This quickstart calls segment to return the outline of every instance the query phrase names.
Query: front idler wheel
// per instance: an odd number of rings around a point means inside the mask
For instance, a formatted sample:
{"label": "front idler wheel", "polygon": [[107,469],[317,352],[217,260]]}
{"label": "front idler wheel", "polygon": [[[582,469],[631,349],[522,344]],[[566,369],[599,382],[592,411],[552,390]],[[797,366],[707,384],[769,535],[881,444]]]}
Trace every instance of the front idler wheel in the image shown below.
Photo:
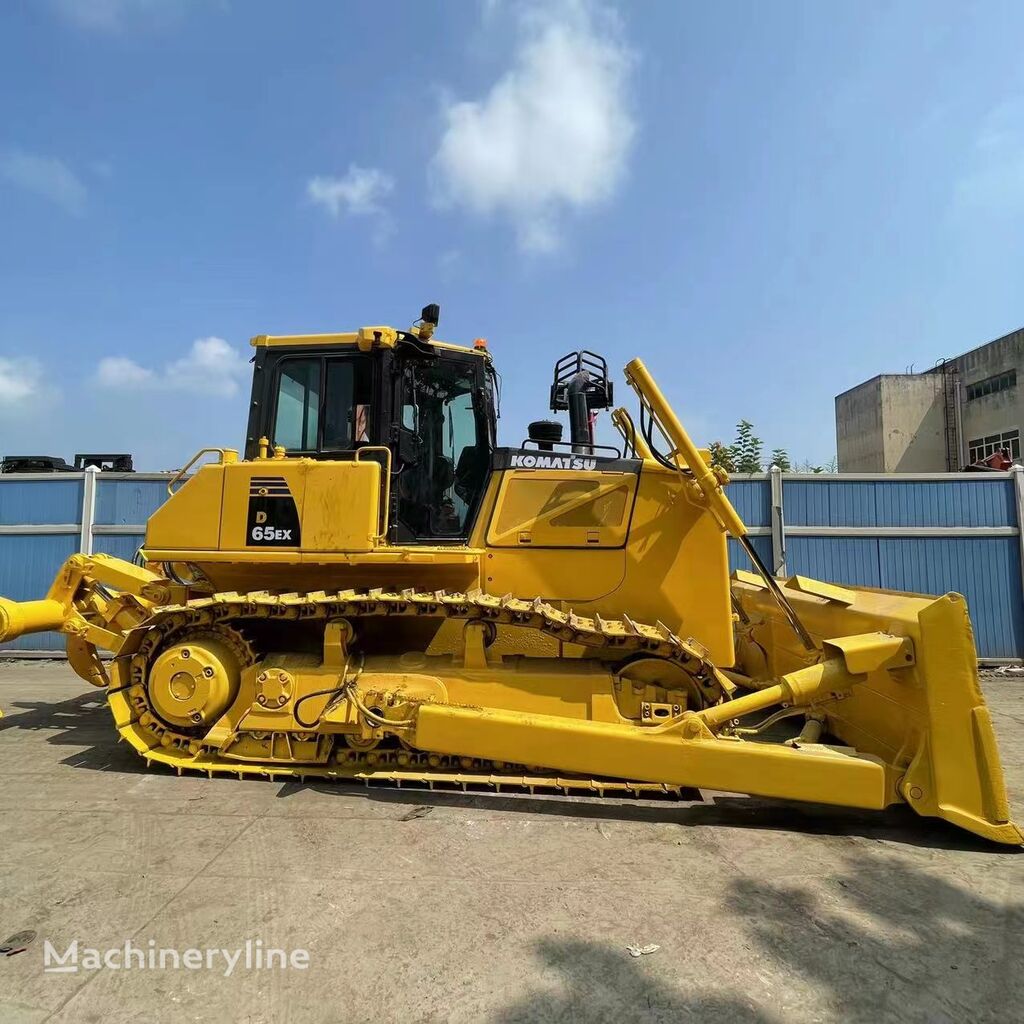
{"label": "front idler wheel", "polygon": [[228,644],[214,636],[198,636],[175,643],[158,656],[151,669],[148,686],[150,704],[155,714],[170,726],[180,729],[208,728],[224,714],[237,695],[240,681],[240,668],[237,656]]}

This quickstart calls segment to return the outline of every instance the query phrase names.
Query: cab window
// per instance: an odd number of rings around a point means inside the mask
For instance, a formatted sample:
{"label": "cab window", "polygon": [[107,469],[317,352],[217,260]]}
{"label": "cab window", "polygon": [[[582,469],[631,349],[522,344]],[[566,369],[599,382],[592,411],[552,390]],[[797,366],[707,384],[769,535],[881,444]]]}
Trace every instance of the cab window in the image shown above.
{"label": "cab window", "polygon": [[354,356],[338,358],[313,357],[283,360],[279,366],[273,444],[283,446],[287,451],[318,452],[349,450],[369,441],[372,388],[372,365],[368,359]]}
{"label": "cab window", "polygon": [[289,450],[308,450],[316,448],[319,422],[320,360],[296,359],[283,362],[279,374],[276,418],[273,443]]}
{"label": "cab window", "polygon": [[365,360],[328,360],[326,372],[326,399],[324,409],[324,429],[322,449],[327,450],[347,449],[369,441],[369,412],[371,397],[372,377],[370,363]]}

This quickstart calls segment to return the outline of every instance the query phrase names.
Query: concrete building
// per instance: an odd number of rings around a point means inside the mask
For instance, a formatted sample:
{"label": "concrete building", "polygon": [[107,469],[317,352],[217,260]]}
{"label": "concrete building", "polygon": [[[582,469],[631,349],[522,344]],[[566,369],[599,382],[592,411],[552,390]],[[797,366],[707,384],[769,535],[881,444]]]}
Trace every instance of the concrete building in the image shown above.
{"label": "concrete building", "polygon": [[1006,450],[1015,462],[1021,459],[1021,430],[1024,425],[1024,396],[1017,379],[1024,385],[1024,328],[951,359],[944,360],[923,373],[881,374],[835,397],[838,472],[955,472],[1000,450]]}

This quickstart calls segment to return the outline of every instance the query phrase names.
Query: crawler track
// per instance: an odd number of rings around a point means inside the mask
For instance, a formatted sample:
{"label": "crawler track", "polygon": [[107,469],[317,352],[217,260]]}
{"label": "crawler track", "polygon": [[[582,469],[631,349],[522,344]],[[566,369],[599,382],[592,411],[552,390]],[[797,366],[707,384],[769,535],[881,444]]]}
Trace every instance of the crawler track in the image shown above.
{"label": "crawler track", "polygon": [[339,779],[373,784],[531,790],[652,795],[679,795],[679,789],[657,784],[550,774],[541,768],[433,754],[398,747],[361,752],[335,743],[335,738],[326,734],[289,732],[255,734],[269,751],[266,761],[238,760],[205,742],[202,737],[174,730],[156,716],[148,700],[146,683],[153,660],[166,645],[187,634],[208,630],[232,646],[243,668],[258,660],[246,637],[246,627],[261,620],[310,622],[390,616],[476,621],[535,630],[561,642],[584,646],[603,660],[616,662],[640,655],[665,659],[683,667],[707,703],[716,703],[722,697],[722,678],[696,642],[682,639],[663,625],[643,625],[627,617],[615,620],[580,616],[542,601],[490,596],[479,591],[464,593],[371,590],[277,595],[269,592],[223,593],[156,609],[150,617],[128,632],[114,661],[108,697],[120,735],[148,761],[164,764],[178,770],[246,777]]}

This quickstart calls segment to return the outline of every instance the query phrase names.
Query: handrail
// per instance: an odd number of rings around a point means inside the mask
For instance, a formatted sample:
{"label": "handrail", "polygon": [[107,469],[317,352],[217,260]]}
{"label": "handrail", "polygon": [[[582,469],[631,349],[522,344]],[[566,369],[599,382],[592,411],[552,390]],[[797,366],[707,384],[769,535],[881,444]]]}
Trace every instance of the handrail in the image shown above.
{"label": "handrail", "polygon": [[[549,450],[542,445],[550,445],[552,450],[556,447],[573,449],[573,454],[585,455],[589,454],[595,456],[598,450],[614,453],[616,459],[623,459],[623,452],[616,446],[592,443],[555,440],[547,441],[541,439],[528,437],[521,442],[520,449],[525,451],[528,445],[535,445],[539,451]],[[576,450],[578,449],[587,449],[586,452]]]}
{"label": "handrail", "polygon": [[238,451],[234,449],[215,447],[207,447],[199,450],[193,456],[181,469],[177,471],[167,484],[168,496],[174,496],[174,486],[203,455],[210,453],[219,453],[221,464],[237,461]]}
{"label": "handrail", "polygon": [[384,469],[385,473],[385,483],[380,530],[373,540],[380,541],[385,541],[388,534],[390,511],[392,453],[390,448],[385,446],[366,445],[355,450],[354,462],[362,461],[360,457],[363,452],[383,452],[386,456]]}

